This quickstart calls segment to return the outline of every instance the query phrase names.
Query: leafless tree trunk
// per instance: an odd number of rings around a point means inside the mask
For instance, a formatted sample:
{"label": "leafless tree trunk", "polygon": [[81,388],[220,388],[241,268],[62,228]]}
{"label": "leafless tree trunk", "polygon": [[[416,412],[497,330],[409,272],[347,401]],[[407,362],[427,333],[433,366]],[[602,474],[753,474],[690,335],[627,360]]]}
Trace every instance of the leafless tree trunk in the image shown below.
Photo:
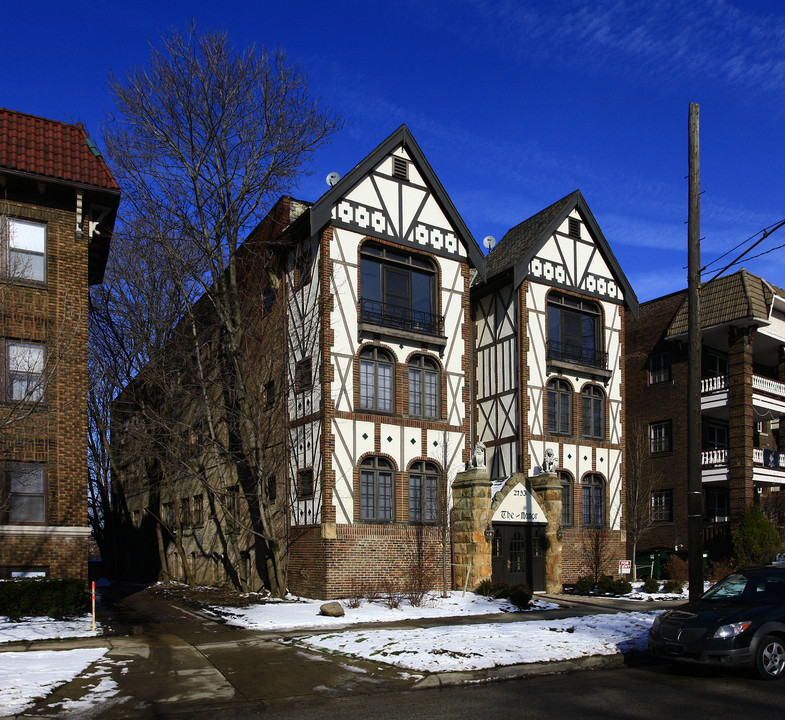
{"label": "leafless tree trunk", "polygon": [[582,551],[584,563],[588,568],[596,587],[601,576],[605,573],[612,554],[612,538],[610,532],[604,527],[588,527],[581,530],[582,540]]}
{"label": "leafless tree trunk", "polygon": [[639,540],[653,522],[652,507],[653,492],[662,486],[662,477],[653,464],[650,455],[650,443],[647,426],[636,419],[631,425],[626,440],[626,454],[625,505],[627,538],[631,547],[632,581],[637,579],[636,557]]}
{"label": "leafless tree trunk", "polygon": [[[139,449],[166,461],[175,494],[179,476],[198,477],[218,509],[211,521],[219,523],[235,491],[247,510],[232,533],[217,529],[228,549],[247,532],[257,538],[257,554],[264,557],[269,590],[278,595],[285,593],[281,508],[267,498],[266,481],[273,468],[280,471],[283,386],[278,373],[284,334],[272,335],[274,319],[259,310],[269,279],[278,272],[275,249],[260,241],[242,243],[276,198],[294,185],[314,152],[341,124],[310,97],[304,77],[280,55],[252,49],[236,53],[224,33],[201,33],[193,26],[186,33],[170,32],[152,52],[147,65],[109,83],[118,112],[104,134],[105,145],[125,200],[124,226],[133,240],[150,247],[161,268],[163,283],[153,267],[153,276],[139,303],[117,275],[125,306],[103,302],[108,344],[122,348],[122,369],[110,368],[115,392],[133,380],[123,397],[147,430],[138,434]],[[93,464],[102,471],[101,483],[109,484],[124,474],[115,462]],[[275,381],[278,387],[278,406],[261,409],[266,385]],[[155,345],[143,341],[145,314],[154,316]],[[132,255],[121,264],[131,264],[141,256],[130,243],[121,248]],[[196,431],[197,441],[189,447],[182,439]],[[96,402],[97,410],[112,399],[111,392]],[[159,314],[155,294],[163,295],[164,309]],[[160,412],[162,396],[170,413]],[[153,386],[158,399],[149,396]]]}

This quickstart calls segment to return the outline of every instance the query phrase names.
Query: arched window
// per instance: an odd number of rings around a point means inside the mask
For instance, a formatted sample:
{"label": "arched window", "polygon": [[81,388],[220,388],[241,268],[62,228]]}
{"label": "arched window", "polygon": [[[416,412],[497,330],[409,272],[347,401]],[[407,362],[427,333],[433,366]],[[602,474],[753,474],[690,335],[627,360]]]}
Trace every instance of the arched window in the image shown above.
{"label": "arched window", "polygon": [[384,412],[393,412],[393,359],[387,351],[374,346],[370,346],[363,349],[359,354],[360,374],[360,408]]}
{"label": "arched window", "polygon": [[423,355],[416,355],[409,361],[409,398],[408,411],[410,415],[428,418],[438,418],[440,414],[440,378],[439,365],[433,358]]}
{"label": "arched window", "polygon": [[559,471],[558,474],[561,486],[562,512],[562,525],[573,526],[573,480],[571,475],[564,471]]}
{"label": "arched window", "polygon": [[412,464],[409,471],[409,521],[413,523],[436,523],[439,518],[439,482],[440,472],[438,467],[433,463],[421,461]]}
{"label": "arched window", "polygon": [[605,437],[605,394],[599,387],[592,385],[588,385],[582,391],[582,412],[583,428],[582,433],[584,437],[601,439]]}
{"label": "arched window", "polygon": [[583,478],[582,484],[583,506],[583,526],[603,526],[605,523],[605,483],[602,477],[597,474],[589,474]]}
{"label": "arched window", "polygon": [[394,469],[390,461],[380,457],[372,456],[364,459],[361,464],[360,469],[360,519],[367,521],[388,521],[393,519],[393,483]]}
{"label": "arched window", "polygon": [[572,435],[572,388],[568,382],[557,379],[549,382],[547,388],[547,430],[551,433],[567,435]]}

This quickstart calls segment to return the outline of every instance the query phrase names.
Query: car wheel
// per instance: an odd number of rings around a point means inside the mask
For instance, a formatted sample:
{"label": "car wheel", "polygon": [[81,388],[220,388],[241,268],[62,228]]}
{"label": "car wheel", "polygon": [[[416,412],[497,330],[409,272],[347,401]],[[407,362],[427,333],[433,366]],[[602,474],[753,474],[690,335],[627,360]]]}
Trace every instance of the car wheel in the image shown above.
{"label": "car wheel", "polygon": [[778,637],[771,635],[766,635],[759,643],[756,654],[756,669],[761,678],[768,680],[773,680],[782,676],[785,669],[785,643]]}

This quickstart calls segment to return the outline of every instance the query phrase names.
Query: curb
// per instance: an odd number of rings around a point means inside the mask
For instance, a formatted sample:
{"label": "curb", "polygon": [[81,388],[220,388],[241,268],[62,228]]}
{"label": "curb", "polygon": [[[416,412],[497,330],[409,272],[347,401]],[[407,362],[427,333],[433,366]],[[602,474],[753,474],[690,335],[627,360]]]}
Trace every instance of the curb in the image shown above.
{"label": "curb", "polygon": [[415,684],[412,689],[427,689],[467,684],[489,683],[513,679],[565,673],[583,670],[594,670],[609,667],[620,667],[625,665],[625,656],[619,653],[611,655],[595,655],[567,660],[539,662],[497,667],[467,672],[459,671],[431,674]]}

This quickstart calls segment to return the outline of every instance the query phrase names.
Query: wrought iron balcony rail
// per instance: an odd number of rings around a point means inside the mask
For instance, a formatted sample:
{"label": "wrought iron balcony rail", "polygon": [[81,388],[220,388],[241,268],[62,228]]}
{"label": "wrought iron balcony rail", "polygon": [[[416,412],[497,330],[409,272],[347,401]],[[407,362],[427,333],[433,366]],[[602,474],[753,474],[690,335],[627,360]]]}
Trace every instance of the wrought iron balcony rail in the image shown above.
{"label": "wrought iron balcony rail", "polygon": [[366,322],[397,329],[425,333],[433,335],[443,335],[443,317],[430,313],[405,307],[363,298],[360,302],[360,320]]}
{"label": "wrought iron balcony rail", "polygon": [[547,355],[549,360],[558,360],[603,369],[607,369],[607,353],[599,351],[593,348],[586,348],[573,344],[560,342],[553,340],[549,340],[547,344]]}

